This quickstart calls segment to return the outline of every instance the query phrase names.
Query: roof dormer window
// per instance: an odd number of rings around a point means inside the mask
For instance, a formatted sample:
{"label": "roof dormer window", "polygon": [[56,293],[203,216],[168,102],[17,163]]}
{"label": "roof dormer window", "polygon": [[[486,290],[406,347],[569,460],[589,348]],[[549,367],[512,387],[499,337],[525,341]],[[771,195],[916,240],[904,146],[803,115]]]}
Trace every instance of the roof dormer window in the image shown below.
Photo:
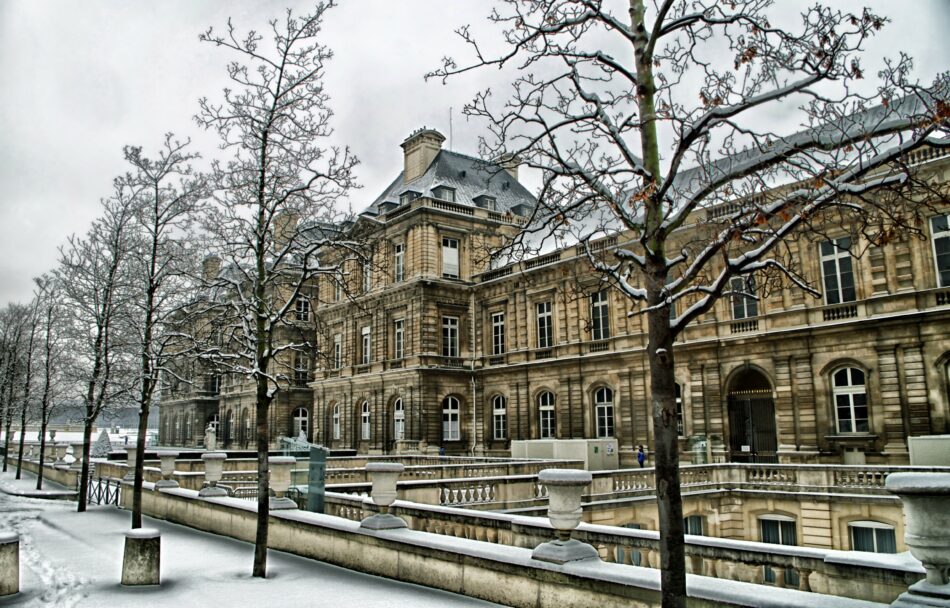
{"label": "roof dormer window", "polygon": [[490,211],[497,211],[497,203],[495,197],[490,196],[486,195],[478,195],[474,200],[478,207],[486,209]]}
{"label": "roof dormer window", "polygon": [[433,197],[440,200],[448,202],[455,202],[455,189],[444,186],[440,186],[432,189]]}
{"label": "roof dormer window", "polygon": [[406,205],[410,203],[416,199],[420,196],[418,192],[412,191],[406,191],[400,195],[399,202],[400,205]]}

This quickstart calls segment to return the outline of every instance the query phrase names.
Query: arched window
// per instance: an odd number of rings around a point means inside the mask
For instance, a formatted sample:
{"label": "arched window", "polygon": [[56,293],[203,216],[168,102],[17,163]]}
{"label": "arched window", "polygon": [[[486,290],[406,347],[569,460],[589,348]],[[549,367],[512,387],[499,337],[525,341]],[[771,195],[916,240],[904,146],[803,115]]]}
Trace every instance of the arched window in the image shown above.
{"label": "arched window", "polygon": [[443,441],[456,441],[460,439],[460,408],[458,399],[449,395],[443,400],[442,405],[443,437]]}
{"label": "arched window", "polygon": [[301,436],[301,433],[306,439],[309,435],[309,412],[304,408],[297,408],[292,412],[293,424],[293,429],[294,437],[297,438]]}
{"label": "arched window", "polygon": [[176,445],[180,445],[183,443],[183,439],[181,431],[181,416],[177,413],[174,418],[174,442]]}
{"label": "arched window", "polygon": [[226,441],[230,442],[233,438],[234,415],[232,410],[229,410],[226,415],[224,435]]}
{"label": "arched window", "polygon": [[675,382],[674,386],[674,390],[676,414],[677,433],[679,437],[685,437],[684,413],[681,384]]}
{"label": "arched window", "polygon": [[611,389],[604,387],[600,387],[595,393],[594,399],[595,403],[596,431],[596,438],[605,438],[614,436],[614,416],[613,393]]}
{"label": "arched window", "polygon": [[405,412],[403,403],[401,398],[397,398],[394,403],[394,438],[398,441],[403,440],[405,436]]}
{"label": "arched window", "polygon": [[242,445],[246,446],[250,440],[251,433],[250,430],[250,421],[248,411],[245,407],[242,412],[241,417],[241,436],[240,441]]}
{"label": "arched window", "polygon": [[211,424],[215,434],[215,438],[217,439],[219,438],[219,434],[220,418],[218,414],[212,414],[208,419],[208,423]]}
{"label": "arched window", "polygon": [[339,440],[341,437],[341,431],[340,408],[339,404],[334,405],[332,413],[332,438],[335,440]]}
{"label": "arched window", "polygon": [[501,395],[496,395],[492,400],[492,416],[493,440],[504,440],[507,436],[507,399]]}
{"label": "arched window", "polygon": [[192,421],[192,416],[188,414],[184,416],[184,442],[186,445],[191,442],[193,438]]}
{"label": "arched window", "polygon": [[361,440],[369,440],[371,437],[371,427],[370,406],[368,401],[363,401],[361,408]]}
{"label": "arched window", "polygon": [[833,392],[837,422],[837,431],[841,433],[860,433],[869,431],[868,410],[864,371],[856,368],[844,368],[833,372]]}
{"label": "arched window", "polygon": [[539,435],[541,439],[552,438],[556,438],[556,423],[555,398],[553,393],[546,391],[539,395],[538,399],[539,411]]}
{"label": "arched window", "polygon": [[880,553],[896,553],[896,540],[894,526],[874,521],[856,521],[848,523],[852,550]]}

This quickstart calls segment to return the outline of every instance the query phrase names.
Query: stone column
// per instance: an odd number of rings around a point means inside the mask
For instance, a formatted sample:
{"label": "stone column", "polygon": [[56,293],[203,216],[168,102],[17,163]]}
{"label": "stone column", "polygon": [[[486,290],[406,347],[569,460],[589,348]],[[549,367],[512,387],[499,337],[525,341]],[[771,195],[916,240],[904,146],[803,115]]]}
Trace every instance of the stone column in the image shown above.
{"label": "stone column", "polygon": [[792,400],[791,371],[788,358],[782,357],[775,357],[773,361],[775,372],[775,409],[777,441],[778,445],[777,449],[780,462],[794,461],[797,457],[797,451],[798,445],[796,439],[795,414]]}
{"label": "stone column", "polygon": [[148,585],[160,585],[160,534],[157,529],[147,528],[128,530],[125,534],[125,540],[121,584],[129,586]]}
{"label": "stone column", "polygon": [[15,532],[5,532],[0,532],[0,597],[15,594],[19,592],[20,575],[19,558],[19,535]]}

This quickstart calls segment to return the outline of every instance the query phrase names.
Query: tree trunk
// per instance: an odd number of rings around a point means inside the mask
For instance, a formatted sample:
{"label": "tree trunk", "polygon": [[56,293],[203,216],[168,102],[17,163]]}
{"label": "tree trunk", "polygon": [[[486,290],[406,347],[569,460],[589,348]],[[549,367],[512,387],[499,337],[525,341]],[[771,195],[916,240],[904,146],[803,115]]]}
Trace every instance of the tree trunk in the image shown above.
{"label": "tree trunk", "polygon": [[8,412],[5,423],[4,455],[3,472],[7,472],[10,452],[9,450],[10,444],[10,434],[12,422],[12,412]]}
{"label": "tree trunk", "polygon": [[257,377],[257,404],[256,408],[258,495],[257,523],[253,570],[252,576],[266,578],[266,572],[269,511],[269,470],[268,466],[269,444],[269,437],[268,414],[270,400],[267,394],[267,378]]}
{"label": "tree trunk", "polygon": [[44,476],[45,448],[46,443],[47,419],[44,417],[41,422],[40,439],[40,452],[36,488],[38,490],[42,490],[42,484]]}
{"label": "tree trunk", "polygon": [[85,512],[87,505],[87,492],[90,476],[90,464],[92,452],[91,447],[91,438],[93,421],[87,407],[87,415],[84,421],[83,440],[83,448],[85,456],[82,463],[78,493],[78,499],[77,512]]}
{"label": "tree trunk", "polygon": [[21,472],[24,449],[26,430],[26,422],[27,402],[26,399],[28,396],[24,398],[21,411],[20,429],[20,435],[18,449],[17,468],[15,478],[17,480],[21,479]]}
{"label": "tree trunk", "polygon": [[136,459],[134,475],[132,520],[131,525],[133,529],[142,527],[142,484],[144,477],[144,464],[148,419],[150,407],[148,403],[142,403],[140,413],[138,424],[138,435],[136,443]]}
{"label": "tree trunk", "polygon": [[686,583],[683,514],[679,473],[678,438],[673,351],[673,337],[669,327],[669,307],[663,307],[649,312],[649,342],[651,393],[654,423],[654,458],[660,541],[662,608],[682,608],[686,606]]}

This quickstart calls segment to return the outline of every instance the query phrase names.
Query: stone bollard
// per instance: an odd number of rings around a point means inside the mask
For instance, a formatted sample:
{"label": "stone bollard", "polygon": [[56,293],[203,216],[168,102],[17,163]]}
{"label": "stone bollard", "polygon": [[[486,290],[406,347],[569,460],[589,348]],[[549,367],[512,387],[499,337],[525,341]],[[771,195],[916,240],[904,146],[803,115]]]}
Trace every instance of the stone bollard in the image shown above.
{"label": "stone bollard", "polygon": [[372,487],[371,498],[373,503],[378,507],[380,512],[363,519],[360,525],[364,528],[379,530],[404,528],[408,525],[404,520],[389,513],[389,508],[395,500],[397,495],[397,482],[399,475],[406,469],[402,463],[368,463],[365,467],[366,472],[372,477]]}
{"label": "stone bollard", "polygon": [[221,479],[223,472],[223,464],[227,457],[225,453],[219,452],[205,452],[201,457],[205,464],[205,479],[208,484],[199,491],[199,497],[212,497],[227,496],[227,491],[223,488],[217,487],[217,482]]}
{"label": "stone bollard", "polygon": [[175,461],[179,454],[177,451],[161,451],[157,453],[161,463],[161,469],[162,479],[158,481],[154,484],[155,489],[170,488],[175,488],[179,487],[179,483],[172,478],[175,470]]}
{"label": "stone bollard", "polygon": [[127,457],[127,470],[122,480],[130,482],[134,480],[137,457],[137,447],[126,447]]}
{"label": "stone bollard", "polygon": [[122,571],[121,584],[129,586],[146,585],[160,585],[160,533],[157,529],[147,528],[139,528],[126,531]]}
{"label": "stone bollard", "polygon": [[275,496],[269,499],[269,510],[297,509],[297,504],[285,495],[291,483],[291,471],[296,462],[296,458],[287,456],[278,456],[276,457],[269,457],[270,471],[270,488],[274,491]]}
{"label": "stone bollard", "polygon": [[926,578],[912,585],[890,605],[903,608],[950,606],[950,508],[950,473],[892,473],[886,478],[885,487],[888,491],[899,496],[902,502],[905,519],[905,542],[913,556],[921,561],[926,571]]}
{"label": "stone bollard", "polygon": [[33,460],[34,454],[34,446],[29,444],[26,456],[27,461],[28,460]]}
{"label": "stone bollard", "polygon": [[544,469],[538,473],[538,480],[547,488],[549,501],[548,514],[550,522],[557,532],[558,539],[537,546],[531,555],[533,559],[559,564],[586,559],[600,559],[597,550],[592,546],[571,538],[571,534],[580,522],[582,514],[581,497],[585,487],[591,483],[592,477],[589,471],[566,469]]}
{"label": "stone bollard", "polygon": [[70,444],[72,447],[74,460],[69,469],[76,470],[80,470],[82,467],[82,463],[85,456],[84,451],[84,442],[75,442]]}
{"label": "stone bollard", "polygon": [[0,532],[0,597],[15,594],[19,592],[20,573],[19,562],[19,535],[15,532]]}

